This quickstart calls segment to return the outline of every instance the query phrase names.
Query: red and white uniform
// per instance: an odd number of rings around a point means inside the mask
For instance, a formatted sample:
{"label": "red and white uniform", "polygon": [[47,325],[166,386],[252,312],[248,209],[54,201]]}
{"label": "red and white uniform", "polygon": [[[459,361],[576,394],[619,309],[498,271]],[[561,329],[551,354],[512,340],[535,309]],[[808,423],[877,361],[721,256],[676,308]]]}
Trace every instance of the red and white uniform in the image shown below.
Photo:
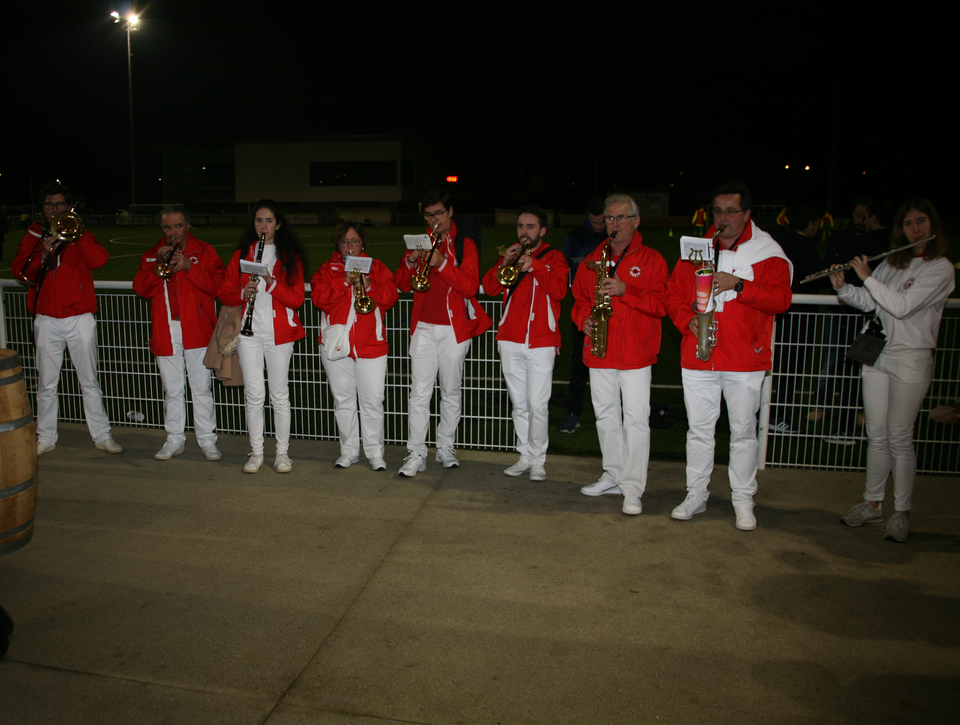
{"label": "red and white uniform", "polygon": [[[583,359],[590,371],[590,384],[603,460],[603,479],[620,486],[623,496],[642,496],[645,490],[650,449],[649,404],[652,363],[656,362],[661,340],[661,318],[665,315],[664,296],[668,275],[667,263],[658,252],[643,245],[640,232],[635,233],[622,255],[611,259],[611,276],[625,283],[625,295],[610,298],[613,313],[608,322],[606,355],[602,359],[591,353],[591,339],[585,337]],[[595,304],[596,272],[587,265],[599,261],[605,241],[588,256],[580,266],[573,283],[574,306],[572,312],[573,321],[581,331]]]}
{"label": "red and white uniform", "polygon": [[376,307],[369,314],[358,314],[354,308],[354,285],[347,281],[344,272],[344,260],[339,251],[334,251],[330,259],[319,268],[312,280],[311,300],[323,312],[319,342],[323,344],[323,331],[329,325],[348,325],[351,352],[348,357],[331,361],[321,346],[321,358],[333,394],[342,455],[358,458],[362,431],[364,453],[369,460],[384,457],[384,389],[389,346],[384,325],[384,314],[398,301],[398,293],[393,274],[381,261],[374,259],[365,293],[375,301]]}
{"label": "red and white uniform", "polygon": [[[265,364],[270,381],[269,391],[276,432],[276,455],[288,454],[291,420],[288,380],[294,342],[306,336],[297,312],[305,300],[304,272],[298,258],[294,257],[290,274],[285,272],[274,245],[265,245],[263,262],[271,272],[273,283],[267,288],[264,278],[260,278],[253,316],[253,337],[239,336],[238,353],[244,380],[246,419],[252,454],[263,455],[264,437],[263,411],[266,397],[263,369]],[[242,291],[251,276],[239,271],[241,253],[239,249],[232,255],[219,295],[224,304],[234,306],[244,305]],[[249,246],[244,255],[245,259],[254,260],[258,241]]]}
{"label": "red and white uniform", "polygon": [[[479,288],[479,261],[476,246],[470,238],[464,238],[462,263],[457,264],[455,249],[456,226],[452,221],[450,229],[437,247],[444,258],[443,264],[430,270],[430,291],[414,293],[410,349],[412,382],[408,413],[408,451],[426,457],[426,437],[429,426],[429,407],[435,381],[439,375],[441,392],[440,419],[437,429],[437,448],[453,448],[462,410],[461,390],[463,365],[472,338],[483,333],[492,323],[475,298]],[[417,265],[410,261],[408,251],[395,274],[396,285],[403,292],[411,292],[410,282]]]}
{"label": "red and white uniform", "polygon": [[[101,268],[108,260],[108,251],[87,230],[74,242],[65,244],[52,262],[41,284],[30,288],[27,298],[28,309],[34,314],[34,334],[38,375],[37,400],[37,442],[53,445],[57,442],[58,390],[64,350],[68,349],[81,386],[85,417],[93,442],[99,442],[110,435],[111,430],[103,405],[103,396],[97,376],[98,357],[96,323],[94,316],[97,306],[91,270]],[[40,224],[32,223],[23,237],[11,267],[12,274],[18,278],[22,275],[36,280],[40,272],[42,254],[38,251],[27,266],[27,261],[43,234]]]}
{"label": "red and white uniform", "polygon": [[164,388],[164,423],[168,440],[177,447],[185,442],[185,397],[184,370],[189,378],[194,411],[194,419],[198,443],[204,448],[216,444],[216,419],[212,391],[212,372],[203,365],[203,358],[217,321],[215,301],[225,273],[224,264],[212,246],[188,234],[180,254],[192,260],[189,269],[177,272],[167,281],[155,274],[158,250],[169,243],[165,236],[142,256],[140,266],[133,283],[135,293],[151,301],[151,332],[150,349],[156,357]]}
{"label": "red and white uniform", "polygon": [[541,241],[536,249],[532,250],[530,268],[512,288],[504,288],[497,279],[498,262],[483,278],[483,290],[490,295],[503,295],[503,311],[496,337],[501,358],[501,366],[512,403],[512,415],[518,440],[518,451],[521,458],[540,465],[544,463],[549,440],[548,431],[548,407],[552,386],[552,373],[561,338],[559,328],[560,302],[566,294],[569,270],[565,255]]}
{"label": "red and white uniform", "polygon": [[[743,292],[726,291],[719,296],[715,319],[718,323],[718,343],[707,362],[696,359],[697,338],[689,328],[695,297],[695,265],[687,260],[678,260],[669,282],[666,300],[667,312],[681,333],[681,364],[689,429],[687,436],[687,491],[706,494],[714,463],[714,433],[720,410],[720,396],[726,400],[731,431],[729,475],[734,505],[750,505],[757,488],[758,447],[756,420],[764,372],[772,367],[771,343],[774,316],[788,310],[792,297],[791,288],[792,267],[779,245],[751,221],[731,249],[721,251],[718,271],[730,273],[744,280]],[[715,229],[712,225],[705,236],[712,237]]]}

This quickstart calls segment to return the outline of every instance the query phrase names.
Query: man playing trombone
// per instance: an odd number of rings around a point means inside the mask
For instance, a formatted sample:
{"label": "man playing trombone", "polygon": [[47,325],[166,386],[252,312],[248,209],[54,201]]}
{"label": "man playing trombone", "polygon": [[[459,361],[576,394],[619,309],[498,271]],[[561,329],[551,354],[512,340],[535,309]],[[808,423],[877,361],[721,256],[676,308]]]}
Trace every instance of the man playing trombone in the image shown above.
{"label": "man playing trombone", "polygon": [[95,313],[97,306],[91,270],[101,268],[108,260],[108,252],[73,213],[69,189],[53,181],[40,190],[42,221],[31,224],[22,240],[11,268],[12,275],[30,287],[27,298],[28,309],[34,316],[34,333],[38,376],[36,429],[38,456],[55,450],[58,437],[58,387],[65,349],[69,350],[82,390],[85,420],[96,448],[119,454],[123,449],[112,437],[97,373],[98,355]]}
{"label": "man playing trombone", "polygon": [[503,311],[496,335],[503,373],[513,407],[512,413],[520,457],[517,463],[503,471],[508,476],[518,476],[528,472],[531,481],[545,481],[545,458],[548,445],[548,407],[552,386],[552,375],[561,340],[559,328],[560,303],[567,291],[568,264],[562,253],[541,241],[546,229],[546,215],[540,207],[531,205],[521,208],[517,221],[518,243],[505,250],[497,263],[483,278],[483,289],[488,295],[503,295]]}
{"label": "man playing trombone", "polygon": [[399,471],[399,476],[412,477],[426,469],[427,446],[426,441],[430,417],[430,402],[435,382],[438,376],[441,390],[440,419],[437,429],[437,461],[447,468],[460,466],[454,447],[456,431],[461,417],[462,405],[461,397],[463,366],[472,338],[484,332],[492,323],[475,298],[479,288],[479,257],[474,241],[458,230],[452,219],[453,207],[448,194],[442,188],[428,191],[422,202],[423,215],[433,242],[432,249],[407,251],[395,275],[397,286],[403,292],[414,291],[409,352],[411,359],[411,389],[408,411],[408,455]]}
{"label": "man playing trombone", "polygon": [[167,440],[154,458],[167,461],[185,450],[185,368],[190,383],[197,441],[209,461],[221,460],[221,454],[217,448],[216,423],[211,371],[204,366],[203,358],[217,321],[215,299],[225,273],[225,266],[214,248],[190,234],[190,217],[181,205],[168,205],[160,211],[160,220],[163,236],[151,249],[144,253],[133,286],[134,292],[151,301],[151,331],[150,350],[156,357],[164,391],[164,418]]}

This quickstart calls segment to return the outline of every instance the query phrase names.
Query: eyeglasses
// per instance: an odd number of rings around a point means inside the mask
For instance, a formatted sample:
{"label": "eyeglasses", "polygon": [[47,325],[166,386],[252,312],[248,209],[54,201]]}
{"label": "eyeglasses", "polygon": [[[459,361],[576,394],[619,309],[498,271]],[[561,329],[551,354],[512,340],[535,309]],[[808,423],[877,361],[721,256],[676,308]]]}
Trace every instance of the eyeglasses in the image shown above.
{"label": "eyeglasses", "polygon": [[604,218],[606,222],[612,224],[617,223],[622,224],[626,220],[639,215],[618,215],[616,216],[605,216]]}
{"label": "eyeglasses", "polygon": [[423,218],[428,222],[433,221],[439,221],[446,212],[447,214],[448,208],[434,213],[426,212],[423,214]]}
{"label": "eyeglasses", "polygon": [[65,202],[44,202],[43,207],[47,209],[66,209],[69,205]]}
{"label": "eyeglasses", "polygon": [[353,246],[362,245],[363,241],[360,239],[345,239],[341,239],[337,242],[338,246]]}
{"label": "eyeglasses", "polygon": [[746,210],[740,209],[734,209],[730,208],[723,210],[715,207],[712,211],[715,218],[720,219],[726,218],[730,218],[742,212]]}

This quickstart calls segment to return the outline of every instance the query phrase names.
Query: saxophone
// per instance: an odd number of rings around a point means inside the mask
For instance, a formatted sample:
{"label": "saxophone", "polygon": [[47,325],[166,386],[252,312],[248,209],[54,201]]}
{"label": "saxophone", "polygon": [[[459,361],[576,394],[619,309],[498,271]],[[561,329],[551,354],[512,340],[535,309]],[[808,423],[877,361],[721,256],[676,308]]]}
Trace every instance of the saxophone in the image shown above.
{"label": "saxophone", "polygon": [[608,322],[613,313],[613,309],[608,296],[601,292],[601,288],[608,277],[610,254],[610,242],[615,235],[612,235],[608,241],[602,247],[599,260],[588,265],[596,271],[595,302],[590,315],[595,321],[591,338],[591,346],[590,353],[599,358],[604,358],[606,353],[608,332]]}

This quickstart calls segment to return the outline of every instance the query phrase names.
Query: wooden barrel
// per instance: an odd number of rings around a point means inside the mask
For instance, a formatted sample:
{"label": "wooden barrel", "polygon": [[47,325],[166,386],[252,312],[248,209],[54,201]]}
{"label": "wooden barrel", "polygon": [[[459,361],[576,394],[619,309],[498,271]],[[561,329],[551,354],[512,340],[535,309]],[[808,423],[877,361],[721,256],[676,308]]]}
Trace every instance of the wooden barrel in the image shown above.
{"label": "wooden barrel", "polygon": [[13,350],[0,349],[0,555],[9,553],[24,546],[31,540],[33,532],[37,485],[37,447],[35,426],[18,354]]}

